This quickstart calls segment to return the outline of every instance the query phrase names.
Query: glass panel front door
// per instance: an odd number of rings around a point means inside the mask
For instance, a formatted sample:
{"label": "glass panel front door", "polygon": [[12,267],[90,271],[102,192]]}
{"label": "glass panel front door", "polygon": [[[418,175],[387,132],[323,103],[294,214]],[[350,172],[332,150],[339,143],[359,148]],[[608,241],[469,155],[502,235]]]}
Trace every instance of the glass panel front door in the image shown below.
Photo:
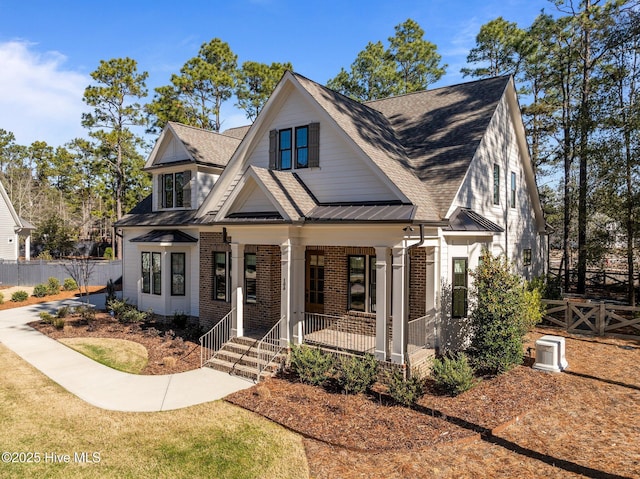
{"label": "glass panel front door", "polygon": [[306,251],[306,279],[305,308],[306,312],[317,313],[324,313],[324,256],[323,252],[313,251]]}

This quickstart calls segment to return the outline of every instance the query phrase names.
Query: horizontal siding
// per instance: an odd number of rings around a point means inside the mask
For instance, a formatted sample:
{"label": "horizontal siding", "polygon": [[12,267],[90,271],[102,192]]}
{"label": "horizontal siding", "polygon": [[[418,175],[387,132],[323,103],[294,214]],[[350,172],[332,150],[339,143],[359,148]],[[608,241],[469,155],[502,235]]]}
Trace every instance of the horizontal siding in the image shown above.
{"label": "horizontal siding", "polygon": [[[495,235],[492,250],[495,255],[507,252],[509,260],[513,262],[518,273],[526,277],[531,277],[539,274],[544,255],[541,250],[539,236],[536,228],[535,215],[526,183],[525,174],[507,101],[504,97],[499,105],[471,164],[467,175],[455,200],[453,205],[470,208],[504,228],[507,232]],[[500,166],[500,205],[493,205],[493,175],[494,163]],[[516,172],[516,208],[510,208],[511,187],[511,172]],[[524,267],[522,257],[523,249],[531,249],[534,266]]]}
{"label": "horizontal siding", "polygon": [[352,147],[342,138],[334,125],[320,120],[315,108],[297,92],[292,92],[267,129],[249,158],[249,164],[265,168],[269,167],[269,130],[290,128],[320,121],[320,168],[295,170],[305,184],[321,203],[338,202],[390,201],[398,199],[389,188],[376,175],[369,165],[354,152]]}

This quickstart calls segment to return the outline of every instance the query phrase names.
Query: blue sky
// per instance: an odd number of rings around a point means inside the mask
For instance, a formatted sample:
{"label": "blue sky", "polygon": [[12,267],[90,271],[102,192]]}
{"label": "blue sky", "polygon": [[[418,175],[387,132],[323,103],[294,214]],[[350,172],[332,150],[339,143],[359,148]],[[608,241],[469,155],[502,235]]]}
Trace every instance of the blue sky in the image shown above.
{"label": "blue sky", "polygon": [[[250,60],[267,63],[290,61],[297,72],[323,84],[338,73],[341,67],[347,68],[368,42],[381,40],[386,46],[395,26],[412,17],[425,31],[425,39],[435,43],[447,66],[447,73],[435,87],[463,82],[460,72],[481,25],[499,16],[526,28],[541,11],[554,12],[556,8],[548,0],[371,0],[367,1],[333,0],[303,2],[290,0],[252,0],[142,1],[138,0],[84,1],[0,0],[0,128],[13,132],[18,143],[26,145],[41,139],[56,147],[76,137],[86,137],[87,131],[80,126],[81,113],[86,109],[81,96],[91,81],[89,74],[104,60],[127,56],[137,60],[139,71],[148,71],[149,100],[155,87],[168,84],[171,74],[176,73],[188,59],[196,55],[200,46],[216,37],[228,43],[241,62]],[[223,129],[248,123],[244,114],[235,108],[233,97],[222,108]]]}

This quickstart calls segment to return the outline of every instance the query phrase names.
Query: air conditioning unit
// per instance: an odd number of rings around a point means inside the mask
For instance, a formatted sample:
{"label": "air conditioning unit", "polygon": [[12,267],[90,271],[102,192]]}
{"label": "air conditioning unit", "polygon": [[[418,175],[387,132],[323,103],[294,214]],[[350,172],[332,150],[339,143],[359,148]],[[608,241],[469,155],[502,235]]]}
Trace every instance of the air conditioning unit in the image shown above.
{"label": "air conditioning unit", "polygon": [[536,361],[532,368],[552,372],[561,372],[569,366],[565,356],[565,338],[563,337],[549,335],[545,335],[536,340]]}

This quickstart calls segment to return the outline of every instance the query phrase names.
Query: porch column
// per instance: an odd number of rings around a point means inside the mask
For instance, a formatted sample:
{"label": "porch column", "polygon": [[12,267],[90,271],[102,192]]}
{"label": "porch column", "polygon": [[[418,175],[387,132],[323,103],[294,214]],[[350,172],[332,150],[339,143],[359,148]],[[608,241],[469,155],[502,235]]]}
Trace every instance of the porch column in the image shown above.
{"label": "porch column", "polygon": [[385,361],[387,358],[387,321],[389,316],[390,296],[388,274],[388,247],[375,247],[376,257],[376,337],[375,356],[380,361]]}
{"label": "porch column", "polygon": [[392,248],[392,267],[393,271],[392,298],[392,346],[391,359],[393,363],[400,364],[404,364],[405,360],[405,354],[407,350],[407,340],[406,336],[407,326],[407,277],[406,279],[407,267],[406,248]]}
{"label": "porch column", "polygon": [[297,238],[291,238],[281,245],[281,315],[285,317],[286,327],[281,332],[281,342],[283,346],[287,347],[291,344],[300,344],[302,341],[302,320],[304,308],[304,247],[298,244]]}
{"label": "porch column", "polygon": [[232,325],[231,332],[232,336],[244,336],[243,317],[244,296],[243,292],[244,272],[244,244],[231,243],[232,269],[231,275],[232,279],[231,290],[231,308],[236,311],[232,316]]}
{"label": "porch column", "polygon": [[31,236],[30,234],[25,237],[25,259],[26,261],[30,261],[31,257],[30,256],[31,240]]}

